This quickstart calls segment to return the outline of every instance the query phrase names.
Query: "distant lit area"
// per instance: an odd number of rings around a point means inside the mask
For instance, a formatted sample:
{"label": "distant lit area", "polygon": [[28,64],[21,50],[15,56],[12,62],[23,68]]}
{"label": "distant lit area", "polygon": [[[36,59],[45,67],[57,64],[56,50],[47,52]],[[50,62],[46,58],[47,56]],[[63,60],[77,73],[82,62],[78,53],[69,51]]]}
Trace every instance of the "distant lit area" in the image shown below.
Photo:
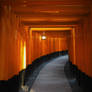
{"label": "distant lit area", "polygon": [[47,37],[45,36],[41,36],[42,41],[43,40],[46,40]]}

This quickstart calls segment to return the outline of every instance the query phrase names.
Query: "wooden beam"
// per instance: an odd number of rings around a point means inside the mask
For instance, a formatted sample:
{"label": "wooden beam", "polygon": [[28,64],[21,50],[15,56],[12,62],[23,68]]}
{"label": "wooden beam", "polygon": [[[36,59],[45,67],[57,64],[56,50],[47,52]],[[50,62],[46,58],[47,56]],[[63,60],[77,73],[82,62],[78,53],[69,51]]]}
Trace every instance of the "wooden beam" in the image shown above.
{"label": "wooden beam", "polygon": [[40,27],[47,26],[48,27],[53,26],[51,27],[56,26],[58,26],[56,27],[63,25],[63,26],[66,25],[72,25],[70,26],[78,24],[78,22],[56,22],[58,23],[50,22],[45,22],[33,23],[28,22],[30,23],[26,22],[22,23],[27,26],[36,26],[34,27],[38,26]]}
{"label": "wooden beam", "polygon": [[54,28],[67,27],[76,27],[78,25],[76,24],[68,24],[66,25],[25,25],[25,27],[30,28]]}
{"label": "wooden beam", "polygon": [[51,32],[54,31],[52,32],[59,31],[57,32],[63,31],[61,32],[65,31],[63,32],[72,30],[72,27],[61,27],[59,28],[30,28],[31,31],[36,32],[42,32],[43,31],[47,32]]}
{"label": "wooden beam", "polygon": [[58,0],[60,1],[54,0],[48,0],[50,1],[44,0],[38,0],[40,1],[36,0],[32,1],[34,0],[26,0],[26,2],[18,0],[16,0],[16,3],[15,1],[14,6],[22,4],[26,4],[30,6],[31,5],[91,5],[92,4],[92,0],[85,0],[87,1],[81,0],[64,0],[62,1]]}
{"label": "wooden beam", "polygon": [[86,6],[84,6],[76,5],[78,6],[74,5],[76,6],[68,5],[63,5],[59,6],[55,5],[57,6],[51,5],[47,5],[49,6],[38,6],[24,7],[17,7],[19,6],[15,7],[12,8],[15,13],[18,14],[23,15],[27,15],[28,13],[28,15],[32,14],[36,14],[37,12],[38,16],[40,14],[85,14],[89,12],[90,8]]}

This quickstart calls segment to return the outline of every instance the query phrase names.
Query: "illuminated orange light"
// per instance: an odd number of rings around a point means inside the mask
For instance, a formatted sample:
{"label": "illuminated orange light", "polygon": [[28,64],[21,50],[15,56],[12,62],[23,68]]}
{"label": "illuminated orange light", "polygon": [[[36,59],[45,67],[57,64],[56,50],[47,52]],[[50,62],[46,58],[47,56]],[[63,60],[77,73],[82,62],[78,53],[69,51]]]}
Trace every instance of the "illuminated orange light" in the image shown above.
{"label": "illuminated orange light", "polygon": [[23,67],[25,70],[26,66],[26,44],[24,42],[24,54],[23,58],[24,56],[23,63]]}
{"label": "illuminated orange light", "polygon": [[32,28],[29,30],[34,31],[45,31],[43,30],[48,31],[48,30],[51,31],[61,31],[68,30],[72,30],[72,28],[70,27],[64,27],[60,28]]}

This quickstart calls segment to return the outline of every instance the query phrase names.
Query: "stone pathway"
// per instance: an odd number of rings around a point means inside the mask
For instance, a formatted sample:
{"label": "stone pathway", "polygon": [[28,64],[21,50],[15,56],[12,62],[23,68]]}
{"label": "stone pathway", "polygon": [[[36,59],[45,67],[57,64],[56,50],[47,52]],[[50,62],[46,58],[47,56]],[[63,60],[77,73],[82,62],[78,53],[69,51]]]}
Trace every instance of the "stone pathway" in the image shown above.
{"label": "stone pathway", "polygon": [[64,56],[62,56],[54,59],[50,62],[44,66],[45,67],[41,69],[43,70],[41,70],[33,84],[31,89],[30,92],[72,92],[72,90],[65,75],[64,71],[64,67],[66,63],[68,60],[68,56],[66,55]]}

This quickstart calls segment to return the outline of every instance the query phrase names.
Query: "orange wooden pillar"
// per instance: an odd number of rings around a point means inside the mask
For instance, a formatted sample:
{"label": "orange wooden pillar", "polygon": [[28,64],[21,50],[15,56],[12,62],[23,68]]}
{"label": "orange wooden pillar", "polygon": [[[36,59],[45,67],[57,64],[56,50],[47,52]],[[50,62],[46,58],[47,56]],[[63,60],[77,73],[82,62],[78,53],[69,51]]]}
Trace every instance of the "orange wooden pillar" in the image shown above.
{"label": "orange wooden pillar", "polygon": [[69,34],[67,39],[68,41],[68,46],[69,54],[69,58],[72,63],[72,64],[76,64],[75,59],[76,61],[75,56],[75,31],[73,27],[73,31],[72,29]]}
{"label": "orange wooden pillar", "polygon": [[92,7],[91,5],[90,14],[88,20],[88,24],[87,31],[85,30],[86,31],[85,34],[87,38],[85,39],[86,43],[86,58],[87,56],[86,61],[86,70],[87,70],[86,74],[91,77],[92,77],[92,53],[91,55],[92,51]]}

